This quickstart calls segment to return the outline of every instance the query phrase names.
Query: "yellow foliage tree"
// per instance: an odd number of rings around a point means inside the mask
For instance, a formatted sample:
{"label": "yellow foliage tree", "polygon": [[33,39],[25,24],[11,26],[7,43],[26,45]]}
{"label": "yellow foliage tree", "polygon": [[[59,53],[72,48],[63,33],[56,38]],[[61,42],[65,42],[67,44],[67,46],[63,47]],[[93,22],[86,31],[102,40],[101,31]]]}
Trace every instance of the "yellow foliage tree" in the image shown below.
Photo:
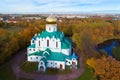
{"label": "yellow foliage tree", "polygon": [[94,65],[96,60],[94,59],[96,58],[89,58],[88,60],[87,58],[86,64],[93,68],[96,66]]}

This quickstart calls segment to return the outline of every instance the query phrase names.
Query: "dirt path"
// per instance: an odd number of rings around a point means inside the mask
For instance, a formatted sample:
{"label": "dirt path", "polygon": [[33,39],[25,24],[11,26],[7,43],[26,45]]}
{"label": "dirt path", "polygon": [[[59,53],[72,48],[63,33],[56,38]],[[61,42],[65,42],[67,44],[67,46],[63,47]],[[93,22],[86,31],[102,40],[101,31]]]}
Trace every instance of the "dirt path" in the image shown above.
{"label": "dirt path", "polygon": [[13,71],[16,76],[16,80],[19,80],[20,78],[24,78],[36,80],[73,80],[81,75],[84,71],[85,67],[84,66],[84,62],[82,57],[80,53],[77,55],[80,56],[79,59],[79,64],[80,62],[79,67],[80,65],[79,69],[71,71],[73,72],[68,74],[62,75],[63,74],[50,75],[46,75],[35,73],[27,73],[21,70],[20,66],[26,59],[26,53],[25,55],[26,50],[23,50],[21,51],[17,54],[15,56],[10,62],[11,62],[11,66]]}

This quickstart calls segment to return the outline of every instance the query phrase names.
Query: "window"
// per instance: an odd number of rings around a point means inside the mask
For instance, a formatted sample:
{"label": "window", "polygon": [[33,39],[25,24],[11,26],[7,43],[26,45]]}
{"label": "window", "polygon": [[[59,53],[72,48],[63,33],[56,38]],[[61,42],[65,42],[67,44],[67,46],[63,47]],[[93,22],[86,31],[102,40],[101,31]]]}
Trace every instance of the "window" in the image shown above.
{"label": "window", "polygon": [[32,61],[32,56],[31,59]]}
{"label": "window", "polygon": [[32,40],[32,43],[34,43],[34,40]]}
{"label": "window", "polygon": [[49,40],[47,40],[47,47],[49,47]]}
{"label": "window", "polygon": [[49,27],[49,32],[51,30]]}
{"label": "window", "polygon": [[66,59],[66,64],[68,62]]}
{"label": "window", "polygon": [[32,50],[30,49],[29,49],[30,51]]}
{"label": "window", "polygon": [[44,62],[41,62],[41,66],[43,63]]}
{"label": "window", "polygon": [[35,58],[38,59],[38,57]]}
{"label": "window", "polygon": [[58,42],[56,42],[56,47],[58,47]]}
{"label": "window", "polygon": [[35,51],[35,49],[32,50]]}
{"label": "window", "polygon": [[70,62],[69,63],[70,65]]}
{"label": "window", "polygon": [[54,64],[57,65],[57,63]]}
{"label": "window", "polygon": [[51,63],[52,65],[52,62]]}
{"label": "window", "polygon": [[39,47],[40,45],[40,40],[39,42]]}

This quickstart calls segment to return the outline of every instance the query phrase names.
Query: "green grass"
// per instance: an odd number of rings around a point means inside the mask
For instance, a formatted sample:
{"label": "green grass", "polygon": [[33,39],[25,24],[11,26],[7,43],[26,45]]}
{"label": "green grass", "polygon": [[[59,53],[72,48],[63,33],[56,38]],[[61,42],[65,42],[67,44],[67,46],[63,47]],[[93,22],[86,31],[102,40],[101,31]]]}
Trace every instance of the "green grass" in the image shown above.
{"label": "green grass", "polygon": [[[25,62],[21,65],[21,69],[26,72],[37,72],[38,68],[38,63],[36,62]],[[59,74],[64,74],[71,73],[71,70],[67,65],[65,70],[61,70],[53,68],[48,68],[47,67],[46,72],[39,72],[37,73],[48,74],[52,74],[50,75]]]}
{"label": "green grass", "polygon": [[95,76],[94,75],[93,69],[88,66],[86,66],[85,71],[83,74],[76,79],[74,80],[96,80]]}
{"label": "green grass", "polygon": [[70,68],[69,69],[69,65],[68,67],[67,65],[65,70],[61,70],[54,68],[47,68],[46,72],[42,73],[44,74],[48,74],[52,75],[57,74],[64,74],[71,73],[72,72]]}
{"label": "green grass", "polygon": [[120,47],[115,47],[117,48],[113,48],[112,53],[113,51],[113,57],[114,55],[115,59],[120,61]]}
{"label": "green grass", "polygon": [[13,72],[11,67],[9,66],[11,65],[6,65],[1,67],[0,68],[0,80],[15,80],[15,76]]}
{"label": "green grass", "polygon": [[20,78],[20,80],[34,80],[32,79]]}
{"label": "green grass", "polygon": [[21,66],[22,70],[24,70],[26,72],[34,72],[38,70],[38,62],[24,62]]}

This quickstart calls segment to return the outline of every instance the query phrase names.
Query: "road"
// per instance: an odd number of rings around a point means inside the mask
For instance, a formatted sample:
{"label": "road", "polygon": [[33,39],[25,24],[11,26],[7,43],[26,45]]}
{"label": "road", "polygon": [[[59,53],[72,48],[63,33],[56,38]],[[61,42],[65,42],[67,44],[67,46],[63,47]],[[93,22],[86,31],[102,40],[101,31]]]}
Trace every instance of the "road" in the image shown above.
{"label": "road", "polygon": [[76,70],[72,70],[72,73],[64,74],[63,76],[63,74],[49,75],[45,74],[47,75],[43,74],[41,74],[33,72],[34,73],[30,72],[32,73],[26,73],[25,71],[21,70],[20,66],[25,60],[26,62],[26,53],[25,55],[26,51],[25,49],[23,50],[22,50],[16,54],[10,62],[11,63],[11,67],[13,71],[16,76],[16,80],[19,80],[21,78],[31,79],[36,80],[73,80],[83,74],[85,68],[83,59],[80,53],[78,53],[78,56],[81,56],[79,57],[79,61],[80,65],[79,63],[79,68]]}

